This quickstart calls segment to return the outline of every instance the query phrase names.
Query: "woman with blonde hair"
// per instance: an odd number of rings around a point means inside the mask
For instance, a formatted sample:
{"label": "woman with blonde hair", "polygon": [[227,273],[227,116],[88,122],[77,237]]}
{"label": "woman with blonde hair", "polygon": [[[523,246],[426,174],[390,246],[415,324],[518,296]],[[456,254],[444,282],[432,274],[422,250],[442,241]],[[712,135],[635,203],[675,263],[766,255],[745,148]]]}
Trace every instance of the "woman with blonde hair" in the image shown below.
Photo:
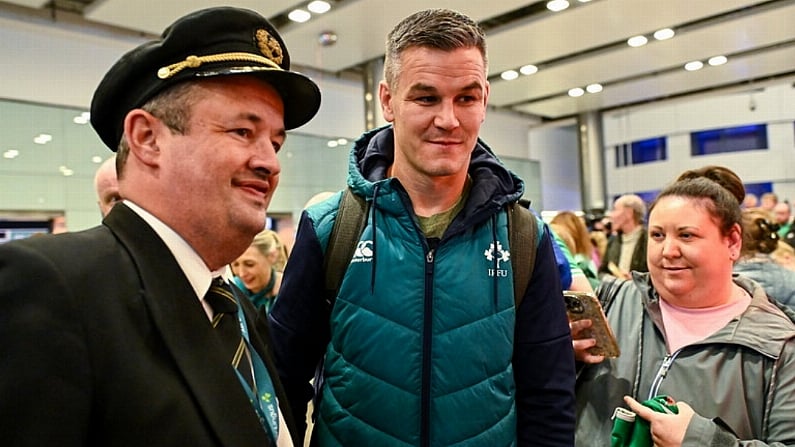
{"label": "woman with blonde hair", "polygon": [[594,290],[599,284],[599,280],[597,276],[597,268],[592,259],[593,251],[593,246],[591,242],[590,236],[583,220],[573,212],[569,211],[561,211],[550,222],[550,227],[563,239],[577,264],[582,270]]}
{"label": "woman with blonde hair", "polygon": [[795,271],[795,248],[785,242],[780,241],[777,243],[777,247],[771,254],[771,258],[778,264],[790,270]]}
{"label": "woman with blonde hair", "polygon": [[277,233],[271,230],[265,230],[256,235],[248,249],[232,263],[231,267],[235,275],[234,282],[245,294],[258,309],[264,308],[268,313],[275,301],[281,285],[282,273],[278,267],[284,254],[284,247],[279,238]]}

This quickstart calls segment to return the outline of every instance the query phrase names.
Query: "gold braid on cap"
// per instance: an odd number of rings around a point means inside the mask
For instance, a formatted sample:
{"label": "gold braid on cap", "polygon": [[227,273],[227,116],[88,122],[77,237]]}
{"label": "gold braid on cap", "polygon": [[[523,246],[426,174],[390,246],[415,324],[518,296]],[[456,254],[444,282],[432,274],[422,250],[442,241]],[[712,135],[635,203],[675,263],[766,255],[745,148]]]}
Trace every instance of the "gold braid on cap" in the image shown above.
{"label": "gold braid on cap", "polygon": [[212,63],[234,61],[261,63],[277,70],[282,70],[278,63],[269,58],[254,54],[245,52],[234,52],[230,53],[221,53],[212,55],[200,56],[191,55],[182,61],[160,68],[157,73],[158,78],[166,80],[187,68],[197,68],[204,63]]}

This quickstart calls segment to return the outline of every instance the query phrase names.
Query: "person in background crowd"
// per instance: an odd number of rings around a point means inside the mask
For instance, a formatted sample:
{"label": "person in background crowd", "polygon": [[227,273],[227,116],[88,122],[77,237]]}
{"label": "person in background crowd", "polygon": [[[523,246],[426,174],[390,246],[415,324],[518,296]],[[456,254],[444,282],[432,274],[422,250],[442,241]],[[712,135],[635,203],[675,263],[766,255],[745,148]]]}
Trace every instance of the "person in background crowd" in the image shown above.
{"label": "person in background crowd", "polygon": [[771,254],[771,258],[778,264],[790,270],[795,271],[795,248],[785,242],[779,241],[775,250]]}
{"label": "person in background crowd", "polygon": [[103,219],[114,205],[122,200],[119,191],[118,181],[116,171],[116,157],[112,156],[104,161],[96,171],[94,179],[94,185],[97,196],[97,202]]}
{"label": "person in background crowd", "polygon": [[[581,369],[577,383],[577,416],[576,445],[585,447],[611,445],[612,416],[615,408],[626,404],[639,417],[649,422],[654,446],[776,446],[795,445],[795,326],[791,310],[769,298],[760,285],[742,276],[732,276],[733,263],[740,257],[743,241],[741,203],[744,196],[743,184],[733,171],[719,166],[709,166],[686,172],[662,190],[649,210],[648,273],[633,272],[633,278],[619,283],[619,287],[601,287],[600,298],[606,305],[606,313],[622,351],[618,359],[591,358]],[[668,395],[678,408],[678,414],[659,413],[637,403],[658,395]],[[582,341],[576,326],[573,330],[576,341]]]}
{"label": "person in background crowd", "polygon": [[91,123],[105,145],[117,153],[119,193],[125,200],[112,208],[100,225],[86,231],[14,241],[0,245],[0,438],[5,446],[83,446],[300,447],[295,424],[267,346],[267,325],[250,303],[223,282],[228,266],[263,228],[281,170],[276,153],[285,143],[286,131],[307,123],[318,111],[321,95],[314,81],[291,70],[288,50],[275,28],[262,16],[250,10],[221,7],[196,11],[177,20],[158,38],[128,51],[108,70],[95,91],[91,105]]}
{"label": "person in background crowd", "polygon": [[788,201],[784,201],[775,205],[772,211],[775,222],[779,227],[777,232],[781,239],[781,240],[794,247],[795,247],[795,226],[793,226],[793,222],[795,219],[792,215],[791,211],[791,207]]}
{"label": "person in background crowd", "polygon": [[743,209],[748,209],[757,207],[759,203],[758,197],[754,194],[751,193],[747,193],[741,205]]}
{"label": "person in background crowd", "polygon": [[339,208],[342,192],[304,211],[278,300],[269,316],[276,359],[296,417],[302,417],[313,394],[310,382],[322,357],[324,364],[315,381],[318,390],[312,441],[315,446],[560,446],[573,444],[574,355],[550,237],[539,218],[534,238],[536,250],[532,277],[518,307],[514,297],[514,285],[507,266],[518,256],[508,244],[507,211],[523,195],[523,182],[507,169],[478,135],[487,110],[489,88],[485,36],[476,22],[461,13],[445,9],[428,9],[408,16],[389,33],[384,67],[385,79],[378,88],[382,111],[390,126],[368,131],[353,145],[347,185],[371,204],[357,250],[342,279],[338,294],[329,296],[324,283],[324,251]]}
{"label": "person in background crowd", "polygon": [[[549,224],[544,223],[544,231],[549,233],[552,237],[553,242],[552,246],[556,264],[560,280],[561,290],[572,290],[577,291],[594,292],[585,274],[578,265],[566,242],[553,230]],[[527,207],[538,219],[542,219],[540,213],[527,203]],[[520,200],[520,205],[524,202]]]}
{"label": "person in background crowd", "polygon": [[545,231],[553,237],[553,250],[558,270],[562,290],[589,292],[593,292],[594,290],[587,275],[578,263],[577,259],[570,249],[568,242],[565,241],[564,237],[568,237],[568,234],[561,235],[549,225]]}
{"label": "person in background crowd", "polygon": [[775,205],[779,203],[778,197],[775,193],[771,192],[766,193],[762,194],[760,203],[759,207],[768,212],[773,212]]}
{"label": "person in background crowd", "polygon": [[595,290],[599,283],[596,266],[593,262],[592,257],[594,249],[588,232],[583,219],[570,211],[562,211],[555,215],[550,224],[551,228],[563,239],[572,255],[574,260],[589,282],[592,290]]}
{"label": "person in background crowd", "polygon": [[62,215],[57,215],[50,218],[48,224],[49,222],[49,233],[54,234],[60,234],[69,232],[66,222],[66,216]]}
{"label": "person in background crowd", "polygon": [[743,211],[743,240],[742,255],[734,267],[734,271],[752,279],[761,285],[770,296],[795,309],[795,273],[778,264],[772,259],[771,255],[778,247],[780,239],[775,230],[775,225],[768,218],[768,214],[760,209],[752,209]]}
{"label": "person in background crowd", "polygon": [[250,246],[230,265],[235,275],[234,282],[246,295],[256,308],[269,312],[278,294],[282,280],[282,273],[276,267],[277,263],[282,255],[284,250],[276,232],[269,230],[264,230],[255,236]]}
{"label": "person in background crowd", "polygon": [[589,232],[589,236],[593,249],[592,259],[595,265],[600,266],[605,254],[608,241],[607,237],[604,231],[593,230]]}
{"label": "person in background crowd", "polygon": [[639,196],[632,194],[627,194],[616,199],[610,214],[612,229],[616,233],[608,239],[608,244],[599,269],[599,275],[610,274],[616,277],[627,279],[630,271],[647,272],[646,257],[646,250],[647,232],[643,225],[643,221],[646,213],[646,206],[644,202]]}

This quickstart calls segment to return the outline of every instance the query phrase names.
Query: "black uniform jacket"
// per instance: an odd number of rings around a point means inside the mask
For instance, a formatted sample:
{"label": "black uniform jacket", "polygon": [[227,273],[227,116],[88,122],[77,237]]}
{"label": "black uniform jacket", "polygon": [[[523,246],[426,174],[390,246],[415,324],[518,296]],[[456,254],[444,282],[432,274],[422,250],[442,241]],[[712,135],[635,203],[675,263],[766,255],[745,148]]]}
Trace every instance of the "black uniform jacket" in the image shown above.
{"label": "black uniform jacket", "polygon": [[[100,226],[85,231],[54,236],[36,237],[0,245],[0,439],[3,445],[16,446],[221,446],[266,446],[270,443],[215,334],[198,298],[170,251],[149,225],[124,204],[118,204]],[[269,351],[266,320],[245,299],[243,305],[255,349],[260,352],[270,371],[290,433],[296,433]]]}

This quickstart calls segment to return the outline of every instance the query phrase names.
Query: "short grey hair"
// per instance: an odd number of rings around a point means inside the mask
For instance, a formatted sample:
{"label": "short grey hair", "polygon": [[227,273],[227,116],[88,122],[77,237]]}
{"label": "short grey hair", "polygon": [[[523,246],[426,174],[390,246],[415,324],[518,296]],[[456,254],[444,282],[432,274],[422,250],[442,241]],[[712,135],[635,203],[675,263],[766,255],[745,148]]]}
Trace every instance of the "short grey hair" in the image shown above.
{"label": "short grey hair", "polygon": [[640,223],[644,221],[647,211],[646,205],[642,198],[634,194],[628,194],[620,196],[616,201],[616,204],[624,207],[629,208],[633,211],[633,216],[636,223]]}
{"label": "short grey hair", "polygon": [[481,27],[469,17],[459,12],[447,9],[427,9],[413,14],[402,20],[387,36],[384,69],[384,78],[390,88],[394,88],[401,69],[400,62],[400,56],[405,50],[415,47],[423,47],[447,51],[451,51],[461,48],[477,48],[483,57],[484,67],[484,74],[488,74],[488,64],[485,35]]}
{"label": "short grey hair", "polygon": [[[198,101],[199,95],[194,87],[198,83],[189,81],[180,83],[156,95],[140,107],[160,120],[175,134],[185,134],[188,129],[188,124],[190,120],[193,105]],[[117,149],[116,164],[117,175],[121,178],[129,153],[129,146],[123,134]]]}

